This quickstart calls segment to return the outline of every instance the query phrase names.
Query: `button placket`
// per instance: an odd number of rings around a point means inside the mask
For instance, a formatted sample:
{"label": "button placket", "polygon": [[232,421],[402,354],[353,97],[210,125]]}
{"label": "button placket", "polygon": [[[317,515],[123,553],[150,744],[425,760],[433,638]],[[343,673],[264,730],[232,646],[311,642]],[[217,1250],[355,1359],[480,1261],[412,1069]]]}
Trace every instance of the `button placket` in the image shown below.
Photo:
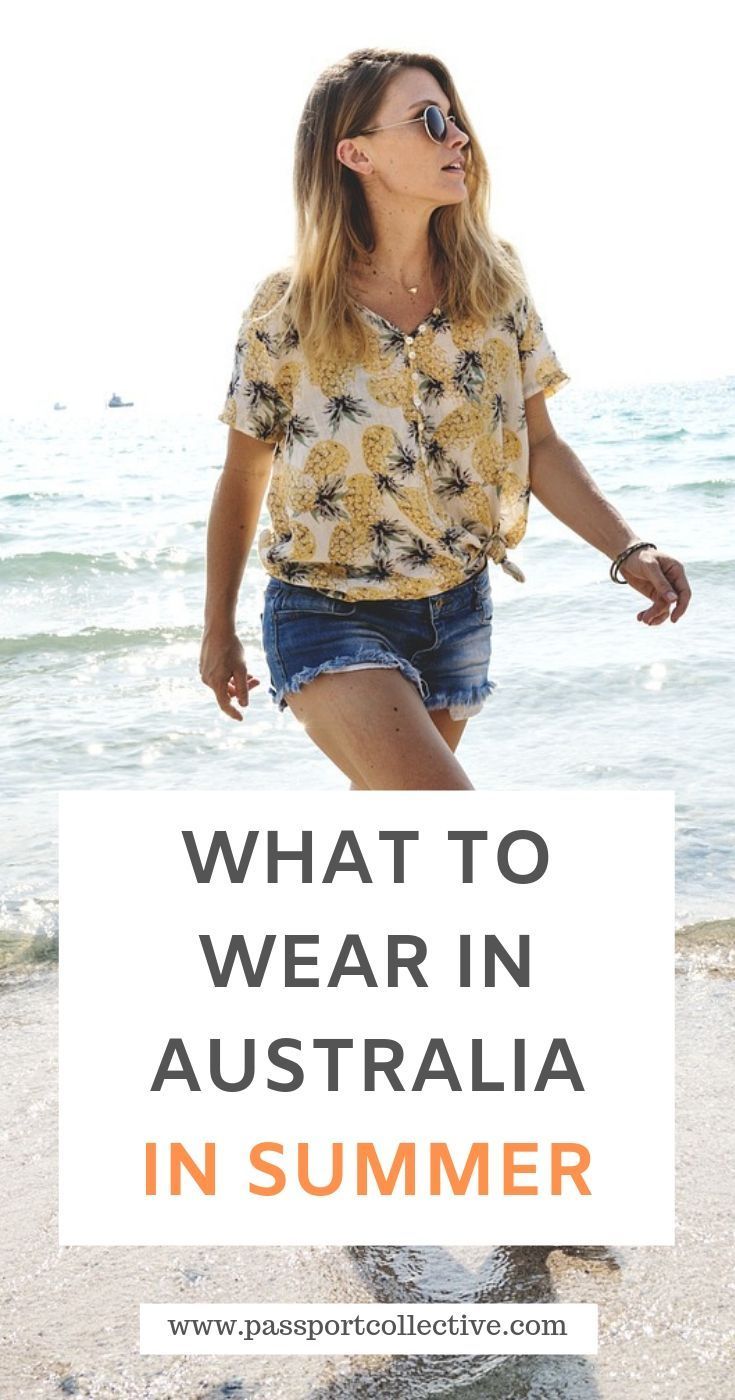
{"label": "button placket", "polygon": [[417,336],[425,331],[427,323],[421,323],[416,332],[416,337],[405,334],[404,339],[413,388],[412,400],[413,404],[419,411],[416,424],[420,457],[423,467],[427,467],[427,463],[424,446],[424,429],[422,400],[417,387],[420,381],[420,375],[416,367],[416,353],[414,343]]}

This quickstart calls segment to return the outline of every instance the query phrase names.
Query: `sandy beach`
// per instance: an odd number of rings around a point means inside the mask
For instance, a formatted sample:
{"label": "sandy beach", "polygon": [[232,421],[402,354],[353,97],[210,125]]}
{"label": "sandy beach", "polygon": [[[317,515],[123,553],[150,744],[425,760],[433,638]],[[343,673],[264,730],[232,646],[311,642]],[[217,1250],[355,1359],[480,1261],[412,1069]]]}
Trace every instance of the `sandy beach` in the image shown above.
{"label": "sandy beach", "polygon": [[[338,1249],[330,1248],[59,1248],[57,1241],[57,968],[46,966],[7,972],[0,993],[4,1078],[2,1114],[4,1158],[2,1285],[4,1347],[0,1364],[0,1394],[14,1399],[75,1395],[107,1400],[249,1400],[335,1400],[339,1397],[448,1396],[621,1400],[634,1396],[693,1400],[731,1394],[735,1279],[731,1211],[735,1140],[729,1091],[734,1024],[735,920],[693,925],[677,934],[677,1244],[671,1248]],[[138,1354],[138,1303],[186,1301],[449,1301],[595,1302],[599,1305],[600,1349],[597,1358],[389,1357],[308,1358],[142,1357]]]}

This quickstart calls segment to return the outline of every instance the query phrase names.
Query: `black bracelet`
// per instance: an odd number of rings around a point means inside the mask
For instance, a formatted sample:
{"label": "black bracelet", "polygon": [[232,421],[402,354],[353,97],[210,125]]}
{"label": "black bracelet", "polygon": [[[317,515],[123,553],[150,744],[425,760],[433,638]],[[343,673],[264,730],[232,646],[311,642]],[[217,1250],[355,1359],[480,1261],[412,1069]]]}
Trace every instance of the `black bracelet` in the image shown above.
{"label": "black bracelet", "polygon": [[629,546],[616,557],[613,561],[610,568],[610,576],[613,582],[622,584],[626,584],[627,580],[618,576],[618,572],[621,565],[632,553],[641,549],[650,547],[656,549],[656,545],[649,542],[643,542],[639,541]]}

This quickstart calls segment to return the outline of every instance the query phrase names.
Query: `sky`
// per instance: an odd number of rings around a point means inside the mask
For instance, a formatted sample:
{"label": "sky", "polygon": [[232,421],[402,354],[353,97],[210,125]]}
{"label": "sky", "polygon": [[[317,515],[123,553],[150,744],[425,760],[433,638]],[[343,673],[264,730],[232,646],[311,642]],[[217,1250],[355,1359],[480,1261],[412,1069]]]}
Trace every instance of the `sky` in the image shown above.
{"label": "sky", "polygon": [[449,66],[489,162],[492,184],[489,222],[517,246],[550,341],[573,382],[566,390],[710,378],[733,374],[732,165],[731,55],[725,5],[708,0],[692,5],[555,3],[398,5],[375,0],[368,6],[310,4],[172,3],[168,0],[53,4],[15,1],[0,25],[0,176],[4,207],[0,269],[0,414],[46,410],[56,398],[84,411],[102,407],[113,391],[151,410],[219,413],[224,402],[240,319],[258,280],[293,252],[292,158],[297,122],[319,71],[354,48],[373,44],[434,52]]}

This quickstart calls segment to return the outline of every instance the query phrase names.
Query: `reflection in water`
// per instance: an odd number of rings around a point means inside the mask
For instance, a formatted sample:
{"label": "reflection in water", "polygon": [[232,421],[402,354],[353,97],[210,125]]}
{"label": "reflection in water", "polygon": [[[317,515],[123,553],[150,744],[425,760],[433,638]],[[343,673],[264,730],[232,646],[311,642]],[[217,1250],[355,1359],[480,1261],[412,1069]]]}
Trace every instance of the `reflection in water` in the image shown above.
{"label": "reflection in water", "polygon": [[[324,1380],[309,1392],[309,1400],[393,1400],[397,1397],[418,1400],[434,1395],[461,1396],[466,1400],[553,1400],[568,1396],[570,1400],[594,1400],[599,1394],[590,1362],[583,1356],[522,1356],[475,1355],[443,1356],[413,1354],[355,1358],[355,1368],[346,1373],[332,1359],[325,1366]],[[547,1261],[553,1247],[494,1247],[485,1252],[465,1248],[450,1252],[442,1247],[352,1246],[346,1250],[377,1303],[545,1303],[554,1301],[554,1291]],[[569,1256],[597,1260],[613,1270],[619,1266],[613,1254],[603,1247],[558,1247]]]}

